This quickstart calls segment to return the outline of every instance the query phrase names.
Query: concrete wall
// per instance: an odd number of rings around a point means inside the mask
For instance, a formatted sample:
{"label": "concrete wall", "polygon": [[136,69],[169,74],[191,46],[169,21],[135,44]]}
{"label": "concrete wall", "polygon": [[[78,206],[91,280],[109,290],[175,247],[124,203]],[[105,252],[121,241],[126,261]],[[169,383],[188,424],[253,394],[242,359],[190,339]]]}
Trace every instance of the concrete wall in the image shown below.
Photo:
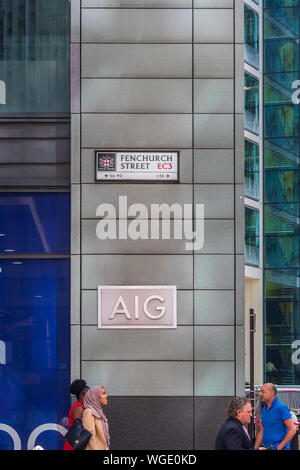
{"label": "concrete wall", "polygon": [[[110,398],[108,409],[113,449],[213,449],[216,432],[225,418],[229,397],[244,392],[244,294],[243,133],[243,1],[235,0],[72,0],[72,43],[71,168],[72,224],[71,270],[72,282],[72,378],[83,377],[92,385],[100,383],[106,386]],[[205,243],[202,251],[186,251],[179,240],[99,241],[96,236],[96,206],[103,202],[117,204],[119,195],[128,195],[128,202],[197,204],[205,204]],[[178,326],[176,330],[97,330],[97,286],[102,284],[123,285],[176,285],[178,290]],[[95,184],[94,165],[94,149],[180,150],[180,182],[176,184]]]}

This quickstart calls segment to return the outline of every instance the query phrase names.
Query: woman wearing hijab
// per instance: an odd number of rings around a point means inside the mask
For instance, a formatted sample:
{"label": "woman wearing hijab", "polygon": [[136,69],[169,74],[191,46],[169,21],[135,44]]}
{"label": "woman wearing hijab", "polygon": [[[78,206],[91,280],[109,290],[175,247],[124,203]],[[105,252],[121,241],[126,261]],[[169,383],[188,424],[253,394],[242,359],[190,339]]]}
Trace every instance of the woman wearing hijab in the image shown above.
{"label": "woman wearing hijab", "polygon": [[84,398],[84,407],[85,407],[82,418],[83,425],[92,435],[85,450],[108,450],[110,445],[110,441],[108,421],[103,411],[102,406],[106,406],[108,397],[105,388],[102,386],[94,386],[87,391]]}

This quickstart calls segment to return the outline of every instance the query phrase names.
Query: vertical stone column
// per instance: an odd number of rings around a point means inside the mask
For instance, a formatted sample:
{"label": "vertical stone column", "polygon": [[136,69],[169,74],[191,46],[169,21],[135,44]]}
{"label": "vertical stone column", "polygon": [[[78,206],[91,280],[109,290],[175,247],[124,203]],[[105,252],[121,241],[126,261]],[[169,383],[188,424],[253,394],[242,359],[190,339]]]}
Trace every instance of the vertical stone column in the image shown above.
{"label": "vertical stone column", "polygon": [[[224,419],[229,397],[243,391],[243,230],[243,169],[242,76],[243,64],[240,23],[243,1],[229,0],[81,0],[81,110],[76,99],[77,82],[73,83],[74,105],[72,112],[72,198],[73,204],[72,283],[73,307],[72,314],[74,371],[80,373],[91,385],[98,383],[105,385],[111,398],[109,409],[113,448],[128,449],[148,448],[171,449],[212,448],[217,426]],[[138,202],[150,209],[152,203],[205,204],[205,240],[203,249],[197,252],[186,251],[185,240],[99,240],[96,236],[96,208],[103,202],[112,204],[117,208],[120,195],[127,195],[128,205]],[[178,292],[178,326],[176,330],[98,330],[97,325],[97,285],[176,285]],[[180,154],[180,174],[178,184],[101,184],[95,182],[95,149],[110,150],[178,150]],[[135,442],[125,424],[129,415],[136,437]],[[73,21],[73,32],[78,40],[80,28],[77,22]],[[211,424],[212,408],[216,419]],[[77,39],[71,45],[77,51]],[[76,1],[72,10],[77,11]],[[166,422],[169,432],[165,434]]]}

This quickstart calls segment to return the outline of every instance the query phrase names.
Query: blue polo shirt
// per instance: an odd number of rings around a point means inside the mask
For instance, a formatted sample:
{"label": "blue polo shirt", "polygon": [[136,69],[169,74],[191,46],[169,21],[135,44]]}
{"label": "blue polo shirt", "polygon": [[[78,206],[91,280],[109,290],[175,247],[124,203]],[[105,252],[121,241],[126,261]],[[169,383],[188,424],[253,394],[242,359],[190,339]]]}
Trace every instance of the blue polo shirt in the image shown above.
{"label": "blue polo shirt", "polygon": [[[284,421],[291,418],[290,412],[287,406],[279,401],[277,397],[275,397],[269,410],[264,403],[262,409],[261,418],[263,426],[263,443],[264,447],[268,447],[271,445],[275,448],[281,443],[285,436],[288,430],[285,425]],[[290,444],[289,442],[284,449],[290,449]]]}

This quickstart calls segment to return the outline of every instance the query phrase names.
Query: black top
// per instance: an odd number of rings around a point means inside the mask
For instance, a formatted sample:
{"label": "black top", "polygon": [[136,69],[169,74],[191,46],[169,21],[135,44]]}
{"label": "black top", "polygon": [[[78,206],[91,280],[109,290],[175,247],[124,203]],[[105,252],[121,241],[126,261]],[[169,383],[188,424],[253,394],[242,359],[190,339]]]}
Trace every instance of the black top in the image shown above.
{"label": "black top", "polygon": [[254,448],[253,443],[248,437],[244,429],[242,424],[239,420],[232,418],[228,418],[222,426],[217,436],[215,444],[215,450],[251,450]]}

